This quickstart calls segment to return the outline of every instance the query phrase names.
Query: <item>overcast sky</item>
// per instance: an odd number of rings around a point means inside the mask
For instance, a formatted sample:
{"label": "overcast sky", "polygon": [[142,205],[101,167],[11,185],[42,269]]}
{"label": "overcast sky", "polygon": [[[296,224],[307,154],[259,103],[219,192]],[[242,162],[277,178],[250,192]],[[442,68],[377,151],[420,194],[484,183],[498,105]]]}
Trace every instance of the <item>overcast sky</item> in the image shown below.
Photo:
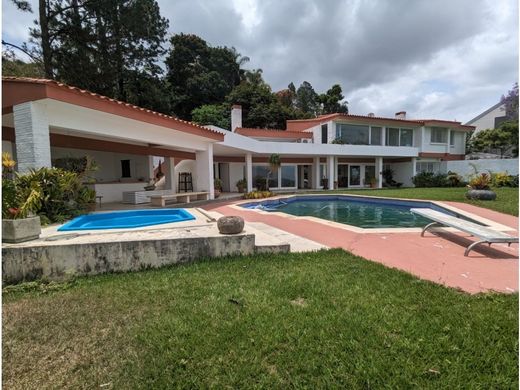
{"label": "overcast sky", "polygon": [[[454,119],[465,122],[499,101],[501,95],[506,93],[518,79],[518,2],[513,0],[244,0],[159,0],[162,15],[170,19],[170,33],[195,33],[213,45],[233,46],[251,60],[245,67],[263,69],[265,79],[275,91],[284,88],[292,81],[297,86],[305,80],[310,82],[319,93],[336,83],[340,84],[349,103],[350,112],[354,114],[373,112],[380,116],[392,116],[396,111],[407,110],[408,117]],[[17,43],[27,40],[29,27],[36,15],[21,13],[7,0],[3,4],[3,39]],[[37,1],[30,0],[36,12]]]}

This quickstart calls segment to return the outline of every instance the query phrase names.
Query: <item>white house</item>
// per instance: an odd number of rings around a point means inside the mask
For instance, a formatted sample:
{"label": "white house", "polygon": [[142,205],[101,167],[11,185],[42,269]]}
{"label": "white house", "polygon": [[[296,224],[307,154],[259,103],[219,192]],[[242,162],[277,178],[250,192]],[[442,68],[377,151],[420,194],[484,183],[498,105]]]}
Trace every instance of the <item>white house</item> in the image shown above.
{"label": "white house", "polygon": [[282,164],[276,175],[271,175],[270,189],[322,188],[322,178],[328,179],[329,186],[359,188],[375,183],[378,188],[383,186],[383,170],[388,168],[393,171],[394,180],[406,186],[412,186],[411,178],[419,171],[441,171],[441,161],[464,159],[465,133],[476,128],[458,122],[433,119],[408,119],[405,112],[398,112],[394,118],[339,114],[330,114],[311,119],[287,121],[287,130],[257,129],[242,128],[242,107],[234,105],[232,109],[232,131],[211,126],[204,127],[50,80],[3,77],[2,149],[13,154],[19,171],[51,165],[54,158],[91,155],[100,167],[96,175],[95,191],[105,197],[104,201],[121,201],[123,191],[140,191],[149,179],[153,177],[153,156],[163,157],[166,176],[166,188],[176,192],[179,174],[191,172],[195,191],[209,191],[213,198],[213,177],[219,177],[223,182],[223,191],[237,191],[236,181],[246,178],[248,190],[252,190],[257,177],[266,177],[269,170],[268,159],[271,154],[280,154]]}
{"label": "white house", "polygon": [[475,133],[483,130],[490,129],[494,129],[499,127],[501,123],[507,120],[505,109],[505,104],[499,102],[466,123],[466,125],[473,126],[475,127]]}

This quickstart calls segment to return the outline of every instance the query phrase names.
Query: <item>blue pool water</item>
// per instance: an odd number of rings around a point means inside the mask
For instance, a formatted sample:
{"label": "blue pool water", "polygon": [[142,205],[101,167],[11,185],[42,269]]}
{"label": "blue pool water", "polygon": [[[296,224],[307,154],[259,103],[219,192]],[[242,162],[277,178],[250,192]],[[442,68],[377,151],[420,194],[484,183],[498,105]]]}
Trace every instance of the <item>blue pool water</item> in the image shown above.
{"label": "blue pool water", "polygon": [[449,210],[427,201],[410,201],[394,199],[386,199],[366,197],[358,197],[330,195],[322,196],[298,196],[243,204],[242,207],[274,212],[282,212],[297,216],[310,216],[364,228],[399,228],[422,227],[433,221],[412,213],[410,208],[430,208],[454,216],[463,217]]}
{"label": "blue pool water", "polygon": [[122,211],[102,213],[83,215],[72,220],[60,227],[57,231],[95,230],[100,229],[108,229],[131,228],[192,220],[196,218],[184,209],[152,209],[148,210],[142,210]]}

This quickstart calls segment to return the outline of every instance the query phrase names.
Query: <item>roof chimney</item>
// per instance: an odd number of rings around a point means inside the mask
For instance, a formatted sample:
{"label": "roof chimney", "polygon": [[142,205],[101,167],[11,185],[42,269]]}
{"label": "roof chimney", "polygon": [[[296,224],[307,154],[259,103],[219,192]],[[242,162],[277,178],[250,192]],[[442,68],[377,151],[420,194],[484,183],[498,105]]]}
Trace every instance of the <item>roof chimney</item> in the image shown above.
{"label": "roof chimney", "polygon": [[236,131],[236,128],[241,128],[242,126],[242,106],[240,105],[234,105],[232,106],[231,115],[231,131],[234,132]]}
{"label": "roof chimney", "polygon": [[375,114],[371,112],[366,115],[369,117],[375,117]]}
{"label": "roof chimney", "polygon": [[395,115],[395,119],[406,119],[406,111],[399,111],[401,112],[396,112]]}

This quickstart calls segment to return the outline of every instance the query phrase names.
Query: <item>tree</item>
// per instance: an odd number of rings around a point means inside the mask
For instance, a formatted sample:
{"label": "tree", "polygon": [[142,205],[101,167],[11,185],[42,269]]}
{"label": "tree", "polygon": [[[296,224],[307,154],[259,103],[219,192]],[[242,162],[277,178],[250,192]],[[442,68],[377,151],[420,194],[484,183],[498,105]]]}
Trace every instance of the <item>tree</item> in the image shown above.
{"label": "tree", "polygon": [[472,137],[472,150],[479,152],[491,152],[495,150],[499,150],[501,158],[503,157],[505,151],[512,147],[511,140],[511,136],[510,132],[506,131],[502,128],[497,129],[489,129],[481,131]]}
{"label": "tree", "polygon": [[214,125],[227,130],[231,128],[230,110],[229,106],[225,104],[215,104],[213,105],[204,105],[200,107],[193,110],[191,114],[193,122],[202,125]]}
{"label": "tree", "polygon": [[204,40],[196,35],[188,34],[176,34],[171,39],[171,48],[165,62],[167,66],[167,80],[170,86],[171,92],[172,110],[181,118],[190,120],[192,111],[196,108],[204,105],[221,104],[232,89],[239,84],[242,78],[246,77],[241,68],[242,64],[248,61],[248,57],[241,57],[234,48],[220,47],[212,47]]}
{"label": "tree", "polygon": [[44,77],[43,70],[41,63],[33,62],[25,62],[17,58],[13,52],[9,50],[5,50],[2,54],[2,73],[4,76],[33,77],[40,78]]}
{"label": "tree", "polygon": [[322,105],[321,114],[339,113],[343,113],[348,114],[348,102],[342,100],[345,98],[342,94],[342,89],[339,84],[334,84],[326,93],[319,95],[319,100]]}
{"label": "tree", "polygon": [[519,114],[519,88],[518,83],[515,83],[510,91],[508,91],[507,96],[502,95],[501,101],[505,106],[505,110],[508,120],[518,122]]}
{"label": "tree", "polygon": [[309,82],[304,81],[296,91],[295,108],[301,112],[305,116],[309,118],[311,117],[315,117],[319,114],[320,110],[320,105],[319,96]]}

